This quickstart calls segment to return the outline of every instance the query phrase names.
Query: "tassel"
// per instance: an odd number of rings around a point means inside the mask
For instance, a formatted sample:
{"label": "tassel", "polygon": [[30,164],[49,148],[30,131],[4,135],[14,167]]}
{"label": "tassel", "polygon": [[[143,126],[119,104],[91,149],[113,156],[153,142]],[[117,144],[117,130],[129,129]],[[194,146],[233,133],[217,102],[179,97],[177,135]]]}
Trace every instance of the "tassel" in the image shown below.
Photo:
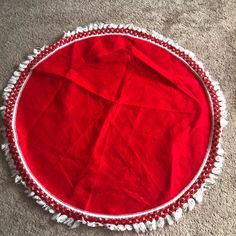
{"label": "tassel", "polygon": [[160,217],[159,217],[156,222],[157,227],[159,228],[163,228],[165,223],[165,222],[164,218]]}

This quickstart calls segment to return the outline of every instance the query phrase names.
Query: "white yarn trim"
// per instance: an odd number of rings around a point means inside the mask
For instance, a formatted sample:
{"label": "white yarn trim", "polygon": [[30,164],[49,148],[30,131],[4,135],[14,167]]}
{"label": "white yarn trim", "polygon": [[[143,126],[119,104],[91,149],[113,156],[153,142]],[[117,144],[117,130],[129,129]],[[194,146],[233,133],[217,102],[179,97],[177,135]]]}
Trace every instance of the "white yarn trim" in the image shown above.
{"label": "white yarn trim", "polygon": [[[155,230],[159,228],[163,228],[165,224],[173,225],[175,222],[179,221],[185,212],[191,211],[195,207],[196,203],[202,203],[204,192],[213,185],[221,172],[224,159],[223,157],[224,151],[221,145],[222,139],[219,140],[217,155],[212,172],[198,191],[189,199],[187,203],[184,203],[182,208],[178,208],[176,211],[171,213],[171,215],[166,215],[165,218],[160,217],[151,221],[136,223],[132,225],[126,224],[127,225],[104,224],[86,221],[85,219],[80,220],[76,220],[65,215],[57,212],[26,186],[15,165],[8,145],[5,128],[4,127],[0,129],[4,139],[4,142],[1,146],[10,169],[12,177],[14,178],[16,184],[21,184],[26,188],[25,192],[27,196],[32,198],[46,211],[52,214],[52,220],[65,225],[72,229],[79,227],[81,223],[91,227],[95,227],[99,226],[104,227],[110,230],[123,231],[127,230],[128,231],[134,230],[138,233],[142,233]],[[149,32],[143,28],[137,27],[132,24],[122,25],[124,24],[107,24],[101,23],[99,24],[93,24],[83,27],[77,27],[76,30],[65,32],[63,38],[74,35],[80,32],[86,32],[92,30],[110,28],[124,28],[131,29],[136,31],[150,34],[153,37],[168,43],[186,54],[193,59],[206,74],[211,82],[216,92],[219,101],[221,118],[220,117],[221,133],[223,129],[227,124],[226,102],[223,94],[217,81],[215,81],[210,77],[209,72],[205,71],[202,62],[196,59],[195,54],[181,47],[170,39],[165,37],[154,31]],[[42,51],[47,47],[43,47],[34,49],[32,54],[28,56],[27,60],[21,63],[18,68],[13,74],[4,90],[2,95],[3,99],[3,104],[0,108],[0,112],[3,118],[5,118],[7,102],[10,94],[21,74],[30,62]]]}

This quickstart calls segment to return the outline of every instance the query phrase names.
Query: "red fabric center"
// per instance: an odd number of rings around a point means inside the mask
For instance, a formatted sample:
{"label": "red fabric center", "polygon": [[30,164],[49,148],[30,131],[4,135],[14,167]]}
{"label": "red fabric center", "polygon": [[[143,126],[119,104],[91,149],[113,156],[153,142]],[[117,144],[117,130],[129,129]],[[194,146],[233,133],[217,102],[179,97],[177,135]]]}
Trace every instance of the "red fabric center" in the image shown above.
{"label": "red fabric center", "polygon": [[18,143],[26,163],[32,174],[44,188],[54,196],[67,204],[79,209],[95,213],[110,214],[122,214],[135,213],[154,208],[169,201],[178,195],[191,181],[197,173],[204,160],[209,143],[211,124],[211,114],[209,101],[203,86],[196,75],[179,59],[164,49],[146,41],[122,35],[108,35],[89,38],[78,41],[59,49],[35,67],[22,92],[18,105],[16,117],[16,130],[18,137]]}

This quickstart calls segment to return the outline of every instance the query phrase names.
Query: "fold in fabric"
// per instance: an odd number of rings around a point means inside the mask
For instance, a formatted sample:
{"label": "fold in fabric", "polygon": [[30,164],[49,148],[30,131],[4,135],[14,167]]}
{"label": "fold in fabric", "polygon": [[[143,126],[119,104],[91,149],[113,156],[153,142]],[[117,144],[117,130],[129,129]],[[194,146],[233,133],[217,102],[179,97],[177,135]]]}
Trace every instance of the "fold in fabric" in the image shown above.
{"label": "fold in fabric", "polygon": [[154,208],[169,201],[178,195],[191,181],[197,173],[204,160],[208,148],[211,126],[211,112],[208,98],[201,83],[194,73],[181,60],[162,48],[143,40],[121,35],[106,35],[93,37],[75,42],[58,50],[35,67],[22,92],[17,109],[16,124],[19,145],[25,161],[33,175],[52,195],[73,207],[95,213],[119,215],[124,214],[135,213]]}

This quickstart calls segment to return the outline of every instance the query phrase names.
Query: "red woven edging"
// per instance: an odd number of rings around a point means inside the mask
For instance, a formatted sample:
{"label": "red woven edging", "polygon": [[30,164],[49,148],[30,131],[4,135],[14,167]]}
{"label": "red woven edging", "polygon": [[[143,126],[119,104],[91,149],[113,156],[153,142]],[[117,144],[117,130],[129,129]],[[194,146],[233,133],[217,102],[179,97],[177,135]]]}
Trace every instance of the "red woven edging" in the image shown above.
{"label": "red woven edging", "polygon": [[[102,29],[99,29],[78,33],[72,36],[65,37],[43,49],[28,65],[21,73],[20,76],[9,95],[6,106],[6,133],[9,145],[9,148],[13,158],[14,162],[19,173],[26,185],[28,187],[50,206],[58,212],[64,214],[77,220],[83,220],[90,222],[97,222],[103,224],[123,224],[121,225],[150,221],[150,220],[165,216],[174,212],[190,199],[201,187],[212,171],[216,159],[221,129],[220,119],[221,117],[219,100],[213,85],[206,74],[198,64],[189,56],[184,52],[170,44],[169,43],[156,38],[146,33],[130,29],[120,28],[113,29],[111,28],[106,28]],[[78,39],[93,35],[113,34],[116,33],[120,33],[138,37],[139,38],[151,41],[169,50],[176,55],[181,58],[198,74],[208,91],[213,105],[213,118],[214,122],[212,142],[211,149],[206,163],[201,174],[192,186],[176,201],[163,209],[142,215],[143,216],[130,217],[118,219],[108,219],[99,217],[93,217],[68,209],[51,198],[44,193],[31,178],[24,167],[17,150],[13,134],[12,126],[13,118],[13,110],[20,90],[25,80],[34,66],[41,60],[61,46]]]}

